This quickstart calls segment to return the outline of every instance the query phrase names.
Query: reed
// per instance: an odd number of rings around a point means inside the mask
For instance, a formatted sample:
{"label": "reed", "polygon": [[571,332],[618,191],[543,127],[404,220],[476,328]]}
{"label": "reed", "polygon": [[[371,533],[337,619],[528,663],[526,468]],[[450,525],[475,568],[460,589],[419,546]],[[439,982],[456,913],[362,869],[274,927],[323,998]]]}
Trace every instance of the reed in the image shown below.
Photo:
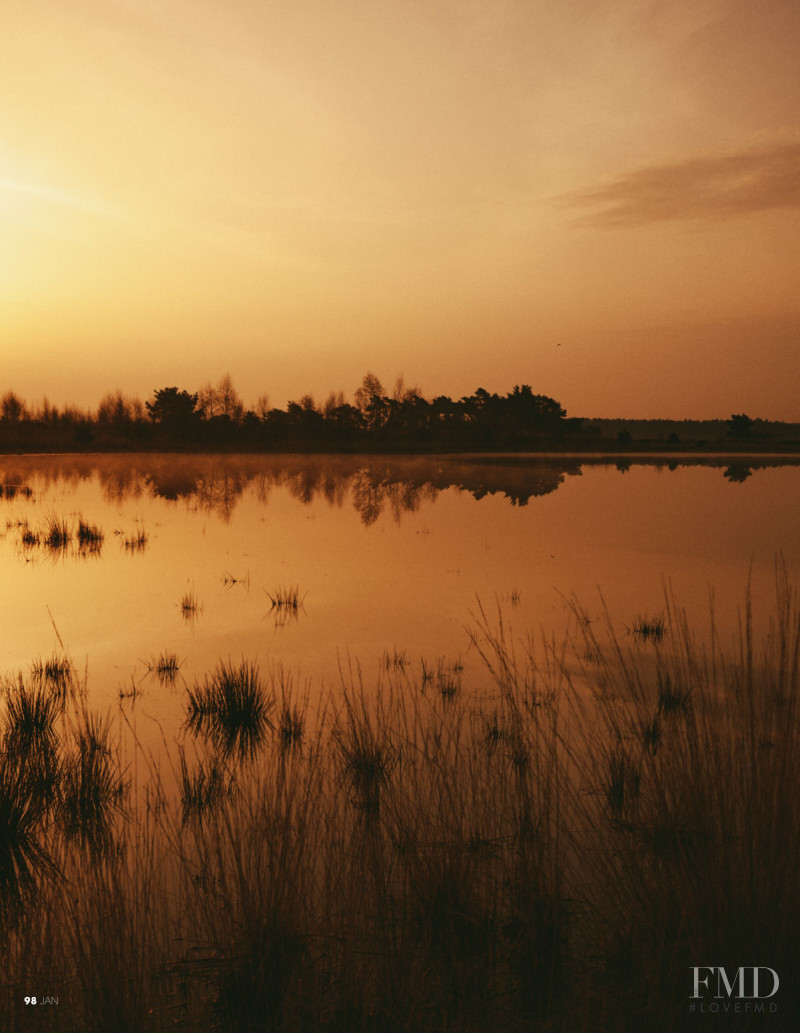
{"label": "reed", "polygon": [[[151,761],[143,779],[152,792],[129,823],[114,819],[135,794],[110,795],[114,850],[90,846],[64,810],[33,793],[13,750],[0,753],[0,878],[38,901],[34,910],[9,902],[13,920],[0,929],[5,949],[0,994],[5,1029],[22,1031],[26,1018],[7,989],[42,973],[74,1003],[59,1013],[59,1029],[209,1029],[375,1033],[379,1030],[558,1030],[563,1033],[685,1029],[692,965],[768,965],[781,974],[779,1028],[788,1028],[799,1003],[790,977],[800,946],[796,860],[800,846],[800,612],[796,590],[779,567],[774,612],[759,622],[745,598],[740,632],[725,640],[716,625],[704,637],[671,596],[664,615],[670,631],[655,654],[616,632],[610,617],[590,623],[580,608],[568,639],[515,639],[502,618],[479,613],[471,634],[492,685],[447,699],[418,676],[380,664],[374,681],[345,670],[337,691],[314,711],[274,672],[264,679],[252,661],[226,662],[187,692],[187,724],[203,736],[192,769],[181,752],[173,781]],[[105,724],[76,717],[71,737],[60,748],[69,767],[82,757],[106,758],[117,786],[124,776]],[[262,722],[255,748],[232,749],[238,729]],[[51,877],[40,876],[38,849],[52,860]],[[274,727],[269,720],[274,698],[280,705]]]}
{"label": "reed", "polygon": [[381,658],[381,664],[387,671],[391,669],[402,671],[407,667],[410,662],[408,658],[405,650],[398,650],[394,647],[391,652],[385,650]]}
{"label": "reed", "polygon": [[62,775],[62,790],[60,804],[60,814],[66,834],[97,851],[110,846],[114,832],[113,823],[115,816],[121,812],[127,784],[110,742],[110,723],[96,715],[83,713],[73,731],[73,751],[65,758]]}
{"label": "reed", "polygon": [[232,795],[235,784],[230,775],[225,769],[218,758],[214,757],[207,761],[199,760],[194,770],[190,771],[186,761],[185,751],[181,751],[179,757],[179,786],[183,824],[195,818],[202,823],[203,819],[228,796]]}
{"label": "reed", "polygon": [[57,866],[48,849],[45,830],[48,810],[46,795],[37,791],[39,780],[19,755],[5,749],[0,757],[0,915],[4,921],[36,895],[39,886],[57,873]]}

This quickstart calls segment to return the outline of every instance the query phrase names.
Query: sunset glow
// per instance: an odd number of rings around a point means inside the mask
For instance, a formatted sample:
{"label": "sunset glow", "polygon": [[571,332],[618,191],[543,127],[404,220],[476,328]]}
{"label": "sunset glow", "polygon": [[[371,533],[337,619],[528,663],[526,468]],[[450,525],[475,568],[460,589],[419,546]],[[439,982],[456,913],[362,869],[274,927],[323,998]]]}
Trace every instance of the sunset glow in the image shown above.
{"label": "sunset glow", "polygon": [[582,0],[566,5],[524,0],[295,1],[129,0],[11,0],[4,7],[0,70],[0,281],[3,391],[89,406],[114,387],[145,398],[167,383],[192,390],[228,371],[248,406],[266,391],[277,406],[306,393],[353,392],[368,368],[390,383],[400,372],[428,396],[506,390],[520,382],[557,399],[572,416],[725,417],[736,411],[770,419],[799,420],[800,320],[798,242],[800,197],[800,9],[795,2]]}

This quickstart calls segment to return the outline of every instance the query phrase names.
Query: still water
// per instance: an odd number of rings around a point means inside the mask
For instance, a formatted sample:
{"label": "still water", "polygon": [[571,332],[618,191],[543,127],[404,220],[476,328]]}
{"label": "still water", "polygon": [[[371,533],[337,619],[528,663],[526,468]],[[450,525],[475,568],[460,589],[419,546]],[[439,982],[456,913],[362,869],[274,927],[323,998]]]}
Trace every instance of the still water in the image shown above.
{"label": "still water", "polygon": [[[484,673],[465,632],[481,604],[492,615],[500,607],[514,630],[562,634],[573,596],[596,618],[602,613],[598,586],[621,635],[639,616],[663,612],[666,583],[698,621],[704,620],[712,587],[719,624],[733,623],[749,575],[755,598],[771,592],[774,557],[782,553],[792,577],[800,571],[800,465],[791,459],[753,461],[747,466],[733,458],[622,463],[590,458],[482,457],[148,456],[13,457],[0,459],[0,673],[26,672],[35,660],[64,650],[87,682],[91,705],[100,709],[118,707],[134,685],[138,717],[173,735],[184,719],[183,685],[202,679],[221,658],[257,660],[263,672],[279,665],[301,684],[336,686],[341,664],[359,663],[367,682],[387,657],[458,665],[467,684],[478,685]],[[179,685],[165,688],[147,667],[167,651],[181,663]],[[102,542],[80,546],[76,537],[80,519],[102,532]],[[302,603],[297,610],[270,605],[279,591],[296,590]],[[70,541],[47,544],[48,527],[54,520],[66,525]],[[198,603],[192,612],[181,607],[187,595]]]}

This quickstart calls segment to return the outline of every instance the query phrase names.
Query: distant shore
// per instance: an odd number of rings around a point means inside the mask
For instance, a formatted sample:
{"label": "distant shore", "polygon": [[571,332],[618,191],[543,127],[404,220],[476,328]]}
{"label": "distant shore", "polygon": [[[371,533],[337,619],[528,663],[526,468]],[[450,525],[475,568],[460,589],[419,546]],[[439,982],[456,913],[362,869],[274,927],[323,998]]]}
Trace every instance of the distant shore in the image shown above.
{"label": "distant shore", "polygon": [[800,459],[800,442],[776,443],[767,448],[756,443],[725,447],[719,442],[703,445],[687,442],[685,448],[649,442],[621,447],[613,442],[593,443],[591,447],[578,447],[573,443],[533,449],[455,449],[444,450],[361,448],[257,448],[239,444],[211,447],[204,443],[175,445],[165,442],[132,447],[128,444],[102,447],[94,443],[85,448],[76,448],[74,444],[63,447],[32,447],[19,443],[10,445],[0,439],[0,456],[63,456],[175,454],[180,455],[255,455],[390,456],[394,458],[447,458],[458,457],[464,462],[500,460],[509,465],[550,458],[640,462],[696,459],[701,460],[727,460],[746,459],[756,461]]}

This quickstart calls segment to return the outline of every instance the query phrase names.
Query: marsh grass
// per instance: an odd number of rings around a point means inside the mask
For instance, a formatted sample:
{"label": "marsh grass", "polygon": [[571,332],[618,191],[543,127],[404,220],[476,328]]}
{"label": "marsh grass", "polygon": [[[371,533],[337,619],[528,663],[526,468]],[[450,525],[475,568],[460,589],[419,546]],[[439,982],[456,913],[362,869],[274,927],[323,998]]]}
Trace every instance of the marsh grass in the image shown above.
{"label": "marsh grass", "polygon": [[125,550],[132,553],[145,551],[150,537],[143,527],[138,527],[129,533],[123,533],[121,536],[122,543]]}
{"label": "marsh grass", "polygon": [[104,533],[98,526],[88,523],[81,515],[78,520],[77,539],[79,551],[83,554],[99,555],[104,541]]}
{"label": "marsh grass", "polygon": [[53,552],[66,549],[72,540],[72,532],[66,520],[53,514],[46,519],[44,527],[40,534],[41,543],[48,549]]}
{"label": "marsh grass", "polygon": [[381,658],[381,663],[385,670],[391,670],[404,671],[410,662],[406,651],[393,648],[391,652],[387,650],[384,651]]}
{"label": "marsh grass", "polygon": [[[347,667],[335,692],[315,710],[273,671],[263,679],[252,661],[226,662],[188,693],[187,720],[205,733],[195,764],[180,756],[173,790],[160,767],[147,768],[146,780],[158,788],[133,822],[114,822],[116,849],[95,850],[96,863],[86,864],[80,835],[54,843],[49,807],[20,787],[14,750],[0,762],[0,878],[26,884],[37,908],[18,907],[4,933],[3,1015],[10,1033],[21,1031],[29,1020],[12,998],[33,972],[70,996],[70,1011],[59,1012],[60,1029],[326,1031],[554,1031],[574,1033],[685,1029],[691,966],[768,964],[782,976],[775,1029],[790,1028],[798,1003],[791,977],[800,945],[796,860],[800,846],[800,621],[797,592],[779,566],[775,610],[756,623],[749,597],[743,605],[740,631],[726,639],[714,624],[703,635],[671,596],[664,613],[671,632],[654,656],[615,631],[610,617],[589,623],[578,607],[568,639],[517,639],[502,616],[479,611],[471,636],[491,678],[491,688],[446,698],[419,677],[381,664],[373,680]],[[107,732],[76,720],[84,730],[63,746],[69,756],[115,757]],[[274,726],[264,720],[258,753],[231,748],[240,728],[270,717],[273,699],[278,708]],[[43,850],[69,878],[40,876],[35,849]]]}
{"label": "marsh grass", "polygon": [[248,571],[244,577],[239,578],[228,572],[224,573],[222,580],[225,587],[230,588],[236,585],[242,585],[249,593],[250,585],[250,575]]}
{"label": "marsh grass", "polygon": [[106,849],[112,842],[115,815],[120,814],[128,784],[110,740],[111,727],[109,721],[84,711],[72,734],[72,750],[64,759],[60,805],[61,816],[66,834],[95,851]]}
{"label": "marsh grass", "polygon": [[67,693],[75,689],[77,680],[74,666],[71,660],[67,655],[54,652],[48,657],[34,660],[30,668],[32,680],[57,697],[63,700]]}
{"label": "marsh grass", "polygon": [[197,683],[187,690],[187,728],[207,739],[226,756],[232,755],[245,756],[254,754],[264,742],[267,731],[274,726],[269,716],[275,701],[268,695],[255,663],[243,660],[236,666],[229,660],[220,662],[211,676],[206,678],[202,685]]}
{"label": "marsh grass", "polygon": [[30,906],[64,876],[64,843],[75,838],[94,848],[108,843],[114,813],[119,813],[124,784],[117,759],[108,745],[109,725],[84,714],[66,718],[72,722],[73,749],[65,738],[63,715],[65,701],[40,680],[27,685],[21,677],[5,686],[6,701],[0,750],[0,910],[13,928],[20,919],[19,908]]}
{"label": "marsh grass", "polygon": [[155,677],[164,684],[174,684],[182,665],[176,654],[164,650],[159,656],[143,661],[146,668],[147,672]]}
{"label": "marsh grass", "polygon": [[20,544],[24,549],[30,550],[41,546],[50,556],[64,555],[73,539],[73,534],[66,520],[53,514],[49,516],[38,530],[34,530],[27,521],[21,521],[18,525],[20,533]]}
{"label": "marsh grass", "polygon": [[20,541],[23,547],[30,549],[39,545],[41,540],[38,532],[35,532],[26,522],[21,525],[21,529]]}
{"label": "marsh grass", "polygon": [[48,805],[46,794],[39,791],[40,779],[26,762],[30,757],[24,758],[6,748],[0,756],[0,919],[14,923],[14,909],[23,907],[35,895],[39,885],[55,875],[58,869],[48,847],[46,832]]}
{"label": "marsh grass", "polygon": [[231,774],[224,766],[218,756],[205,760],[198,760],[194,770],[190,771],[185,756],[185,751],[181,750],[179,757],[179,786],[183,824],[195,819],[201,822],[209,813],[226,799],[232,796],[235,790],[235,782]]}
{"label": "marsh grass", "polygon": [[61,702],[54,694],[47,692],[40,687],[29,687],[20,681],[18,685],[7,690],[4,744],[7,750],[21,750],[26,753],[32,749],[51,749],[56,740],[56,722],[62,710]]}
{"label": "marsh grass", "polygon": [[190,624],[195,622],[202,611],[202,606],[196,593],[193,587],[182,595],[179,605],[181,612],[182,618]]}
{"label": "marsh grass", "polygon": [[6,482],[0,485],[0,497],[6,500],[13,500],[20,497],[31,499],[33,496],[33,490],[29,485],[21,484],[15,484]]}
{"label": "marsh grass", "polygon": [[282,706],[277,728],[280,748],[285,751],[299,748],[303,741],[305,726],[305,717],[297,707],[285,702]]}
{"label": "marsh grass", "polygon": [[463,665],[460,659],[449,661],[443,657],[439,657],[434,665],[423,658],[421,662],[421,685],[423,689],[430,687],[439,692],[444,699],[451,700],[459,693],[462,683]]}
{"label": "marsh grass", "polygon": [[641,641],[653,643],[658,643],[663,639],[668,627],[668,622],[666,617],[662,614],[652,616],[640,615],[635,618],[631,627],[631,631],[635,638]]}
{"label": "marsh grass", "polygon": [[100,554],[104,538],[103,531],[97,526],[88,522],[82,515],[78,515],[77,529],[74,530],[66,518],[51,514],[38,529],[33,529],[27,521],[21,521],[17,523],[20,533],[20,543],[24,550],[31,550],[38,547],[42,548],[51,558],[66,556],[74,542],[73,554],[83,557]]}
{"label": "marsh grass", "polygon": [[272,619],[275,628],[279,629],[299,620],[300,614],[304,612],[304,604],[305,594],[301,596],[298,586],[285,588],[281,587],[275,589],[274,594],[264,590],[270,602],[270,609],[268,614]]}
{"label": "marsh grass", "polygon": [[142,693],[141,686],[136,683],[135,678],[131,676],[130,682],[127,686],[121,685],[118,690],[118,696],[120,700],[129,699],[135,701]]}
{"label": "marsh grass", "polygon": [[270,601],[272,609],[280,610],[283,609],[293,611],[297,611],[302,607],[306,594],[301,595],[298,586],[290,586],[288,587],[280,586],[274,590],[274,594],[264,590]]}
{"label": "marsh grass", "polygon": [[[678,1028],[674,989],[700,954],[736,968],[737,958],[768,954],[779,972],[800,945],[797,930],[787,916],[800,907],[800,889],[790,875],[790,859],[800,847],[800,823],[797,818],[800,753],[798,695],[800,676],[800,621],[797,592],[781,563],[777,565],[775,606],[758,639],[749,592],[744,600],[739,634],[724,644],[712,617],[707,638],[698,642],[694,624],[669,592],[662,628],[672,628],[669,650],[661,648],[655,670],[626,653],[609,628],[608,640],[616,659],[607,672],[614,692],[599,687],[591,671],[585,672],[590,695],[573,694],[574,737],[570,750],[586,790],[601,792],[607,805],[606,821],[594,819],[593,832],[577,846],[581,894],[605,944],[605,970],[597,974],[599,987],[609,997],[633,990],[630,1012],[661,1009],[660,1029]],[[789,988],[780,1008],[795,1009],[799,1000]]]}

